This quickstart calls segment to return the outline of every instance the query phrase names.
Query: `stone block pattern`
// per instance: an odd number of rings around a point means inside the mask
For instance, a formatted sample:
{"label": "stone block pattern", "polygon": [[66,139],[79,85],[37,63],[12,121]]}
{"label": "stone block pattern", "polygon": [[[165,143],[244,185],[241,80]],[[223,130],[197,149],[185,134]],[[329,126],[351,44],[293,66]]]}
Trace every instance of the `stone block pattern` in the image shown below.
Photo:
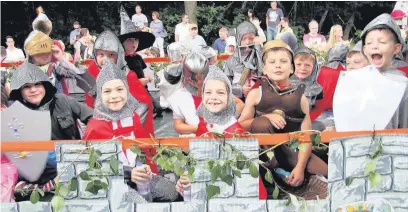
{"label": "stone block pattern", "polygon": [[[190,140],[190,151],[198,160],[199,165],[196,169],[195,179],[192,185],[192,202],[186,202],[137,204],[122,202],[122,195],[129,190],[123,182],[123,170],[120,166],[120,176],[114,176],[110,171],[108,163],[102,163],[102,168],[105,172],[104,181],[109,183],[109,192],[99,192],[96,196],[84,191],[82,184],[87,183],[80,181],[79,190],[70,193],[67,197],[62,211],[67,212],[145,212],[227,212],[231,211],[262,212],[294,212],[301,211],[292,205],[285,206],[287,200],[258,200],[258,180],[251,177],[248,171],[243,171],[241,178],[234,176],[233,185],[229,186],[222,182],[216,182],[221,188],[221,194],[206,202],[205,188],[209,183],[211,175],[205,170],[206,162],[210,159],[222,158],[226,156],[220,150],[220,145],[212,140]],[[408,135],[383,135],[384,153],[380,158],[376,171],[383,176],[383,182],[375,188],[370,187],[368,177],[363,174],[364,167],[360,168],[363,159],[374,147],[369,145],[371,136],[359,137],[338,140],[330,142],[329,165],[329,179],[330,199],[317,201],[307,201],[308,211],[324,212],[333,211],[337,206],[356,201],[361,201],[379,198],[383,198],[391,203],[397,211],[408,211],[408,183],[406,179],[408,172],[408,151],[402,151],[408,148]],[[81,146],[70,143],[58,143],[56,147],[59,172],[66,168],[81,150]],[[18,203],[0,203],[0,210],[7,212],[52,211],[50,203],[38,203],[34,206],[29,202],[22,202]],[[258,152],[258,142],[254,139],[236,139],[227,141],[242,151],[247,156],[256,161]],[[67,181],[76,174],[87,168],[87,155],[79,161],[68,166],[66,173],[61,177],[62,181]],[[121,150],[121,143],[110,144],[99,149],[103,154],[102,158]],[[355,178],[350,186],[345,186],[345,179],[348,175]]]}
{"label": "stone block pattern", "polygon": [[[382,177],[382,181],[374,187],[371,186],[368,177],[364,172],[367,156],[375,150],[375,142],[372,143],[372,136],[362,136],[338,140],[330,142],[329,163],[329,177],[328,175],[330,195],[331,199],[329,199],[330,208],[332,212],[339,206],[349,203],[360,201],[372,200],[381,198],[386,200],[398,211],[408,211],[408,135],[377,135],[377,138],[381,138],[383,145],[383,154],[378,158],[376,170]],[[352,185],[346,186],[345,180],[348,177],[353,177]]]}

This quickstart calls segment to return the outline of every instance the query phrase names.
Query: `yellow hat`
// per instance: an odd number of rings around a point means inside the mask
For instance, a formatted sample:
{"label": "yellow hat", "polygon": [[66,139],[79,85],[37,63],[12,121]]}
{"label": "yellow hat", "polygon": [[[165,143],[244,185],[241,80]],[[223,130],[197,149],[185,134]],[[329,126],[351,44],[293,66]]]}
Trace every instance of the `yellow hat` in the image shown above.
{"label": "yellow hat", "polygon": [[52,51],[51,49],[53,42],[51,38],[42,32],[38,31],[36,31],[34,35],[28,37],[25,43],[24,48],[27,53],[31,56],[40,54],[45,53],[49,53]]}
{"label": "yellow hat", "polygon": [[190,29],[194,28],[198,28],[197,24],[190,24]]}
{"label": "yellow hat", "polygon": [[273,41],[268,41],[268,42],[264,44],[263,48],[262,59],[264,55],[268,50],[269,50],[273,48],[284,48],[288,50],[291,54],[293,58],[293,56],[294,54],[292,50],[289,45],[284,42],[281,40],[271,40]]}

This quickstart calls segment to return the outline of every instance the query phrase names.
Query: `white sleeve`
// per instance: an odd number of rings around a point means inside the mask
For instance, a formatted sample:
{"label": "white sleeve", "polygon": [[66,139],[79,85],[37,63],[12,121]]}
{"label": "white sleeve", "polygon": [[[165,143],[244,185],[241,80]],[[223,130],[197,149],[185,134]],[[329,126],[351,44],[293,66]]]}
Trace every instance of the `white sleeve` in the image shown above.
{"label": "white sleeve", "polygon": [[132,17],[132,22],[135,23],[136,23],[136,19],[135,21],[136,16],[134,14]]}
{"label": "white sleeve", "polygon": [[146,15],[144,15],[144,23],[148,23],[148,20]]}
{"label": "white sleeve", "polygon": [[179,26],[181,25],[176,25],[175,30],[175,35],[180,35],[180,27]]}
{"label": "white sleeve", "polygon": [[20,48],[18,52],[19,54],[19,58],[25,58],[25,56],[22,50]]}

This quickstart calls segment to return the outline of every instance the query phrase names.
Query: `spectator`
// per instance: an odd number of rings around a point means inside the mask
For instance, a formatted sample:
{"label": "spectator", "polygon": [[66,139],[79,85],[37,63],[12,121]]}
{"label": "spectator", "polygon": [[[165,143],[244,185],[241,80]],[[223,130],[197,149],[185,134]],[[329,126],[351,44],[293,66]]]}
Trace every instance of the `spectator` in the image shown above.
{"label": "spectator", "polygon": [[257,29],[258,36],[256,36],[254,42],[256,43],[254,44],[258,44],[262,46],[263,46],[263,43],[266,42],[266,37],[264,32],[260,26],[260,22],[258,18],[255,17],[252,22],[255,26]]}
{"label": "spectator", "polygon": [[225,53],[229,55],[233,55],[235,51],[236,45],[236,41],[234,36],[231,36],[227,38],[226,45]]}
{"label": "spectator", "polygon": [[226,40],[228,37],[228,29],[224,27],[222,27],[219,31],[219,38],[215,40],[214,45],[214,49],[219,53],[223,53],[225,52],[226,44]]}
{"label": "spectator", "polygon": [[89,30],[86,28],[82,28],[80,31],[80,33],[77,41],[74,45],[75,50],[74,57],[74,61],[79,61],[86,57],[85,56],[87,47],[87,42],[89,38]]}
{"label": "spectator", "polygon": [[203,48],[202,47],[208,46],[202,36],[198,35],[198,28],[197,24],[191,24],[190,27],[190,34],[186,41],[184,42],[187,48],[191,50],[192,51],[199,51]]}
{"label": "spectator", "polygon": [[326,48],[327,50],[330,49],[336,45],[341,44],[347,45],[349,47],[350,44],[349,41],[344,41],[342,37],[343,37],[343,31],[342,26],[338,25],[333,25],[335,26],[332,26],[330,31],[328,43],[327,42]]}
{"label": "spectator", "polygon": [[2,62],[6,59],[7,55],[7,51],[5,47],[3,46],[1,46],[1,62]]}
{"label": "spectator", "polygon": [[188,24],[189,20],[188,14],[187,16],[186,14],[182,16],[182,22],[176,25],[175,30],[175,40],[176,42],[181,41],[179,42],[185,41],[188,37],[190,33],[189,34],[190,29],[190,25]]}
{"label": "spectator", "polygon": [[267,32],[267,37],[268,41],[273,40],[274,40],[277,34],[278,30],[277,28],[281,20],[284,16],[283,11],[279,8],[277,8],[277,3],[276,1],[272,1],[271,4],[271,8],[269,8],[266,14]]}
{"label": "spectator", "polygon": [[369,62],[367,57],[363,54],[362,49],[362,41],[358,41],[352,49],[351,48],[347,54],[346,61],[346,70],[349,71],[362,68],[367,66],[370,65],[370,62]]}
{"label": "spectator", "polygon": [[142,11],[142,9],[140,5],[136,5],[135,9],[137,13],[132,16],[132,21],[135,25],[135,26],[141,30],[146,27],[147,27],[148,23],[148,21],[147,17],[143,14],[141,13]]}
{"label": "spectator", "polygon": [[7,56],[5,60],[7,62],[14,62],[23,61],[25,60],[25,56],[22,50],[18,48],[15,47],[15,42],[12,36],[7,36],[6,38],[7,52]]}
{"label": "spectator", "polygon": [[284,33],[288,32],[293,33],[293,29],[289,26],[289,19],[287,18],[283,18],[281,22],[281,27],[279,27],[279,32],[277,36],[276,37],[278,40]]}
{"label": "spectator", "polygon": [[310,48],[319,48],[321,45],[326,43],[326,38],[322,35],[318,33],[318,25],[317,21],[313,20],[309,23],[309,34],[305,34],[303,37],[303,41],[304,45]]}
{"label": "spectator", "polygon": [[80,33],[80,27],[81,27],[78,21],[75,21],[73,24],[74,30],[71,31],[70,34],[69,38],[71,46],[72,45],[74,45],[78,39],[78,37]]}
{"label": "spectator", "polygon": [[150,24],[150,28],[152,31],[152,32],[156,38],[154,44],[153,42],[153,46],[158,48],[160,52],[160,56],[163,57],[164,57],[164,38],[162,37],[162,33],[164,30],[164,26],[161,20],[159,20],[159,13],[156,11],[155,10],[152,14],[152,18],[153,20]]}
{"label": "spectator", "polygon": [[251,23],[255,18],[257,19],[256,15],[255,14],[253,9],[248,9],[248,14],[247,12],[248,18],[248,19]]}

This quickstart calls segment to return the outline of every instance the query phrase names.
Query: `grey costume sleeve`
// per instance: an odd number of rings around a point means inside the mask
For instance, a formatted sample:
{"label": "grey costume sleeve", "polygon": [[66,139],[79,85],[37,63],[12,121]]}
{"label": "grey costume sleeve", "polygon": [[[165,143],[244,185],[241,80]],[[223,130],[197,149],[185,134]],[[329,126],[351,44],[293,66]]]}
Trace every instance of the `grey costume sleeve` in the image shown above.
{"label": "grey costume sleeve", "polygon": [[399,106],[399,115],[398,120],[399,118],[398,128],[408,128],[408,84],[407,82],[407,86],[403,97],[401,102]]}
{"label": "grey costume sleeve", "polygon": [[92,118],[93,114],[93,110],[86,105],[77,101],[77,100],[69,96],[66,96],[67,99],[73,113],[74,117],[75,117],[85,124],[87,124],[90,118]]}
{"label": "grey costume sleeve", "polygon": [[148,112],[148,108],[147,105],[143,104],[141,104],[141,106],[137,108],[135,112],[139,115],[141,123],[142,123],[143,126],[144,124],[145,123]]}

